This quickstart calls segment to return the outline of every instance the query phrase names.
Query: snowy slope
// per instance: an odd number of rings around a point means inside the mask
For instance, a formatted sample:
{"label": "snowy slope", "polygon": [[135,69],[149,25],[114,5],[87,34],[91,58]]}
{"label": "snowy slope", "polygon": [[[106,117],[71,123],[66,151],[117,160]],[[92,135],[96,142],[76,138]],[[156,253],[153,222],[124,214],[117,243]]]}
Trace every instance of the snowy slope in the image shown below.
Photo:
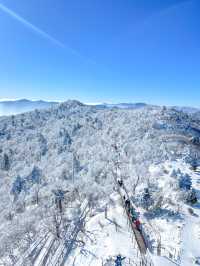
{"label": "snowy slope", "polygon": [[137,258],[137,250],[134,246],[130,229],[127,224],[127,220],[122,207],[120,203],[120,197],[116,194],[112,194],[112,205],[109,206],[106,214],[103,212],[96,215],[90,219],[86,224],[86,230],[88,234],[88,240],[83,234],[83,238],[87,244],[82,249],[78,249],[75,253],[71,255],[71,263],[69,259],[66,263],[66,265],[73,265],[72,263],[75,262],[75,265],[96,265],[100,266],[108,260],[108,261],[113,259],[119,254],[126,257],[126,261]]}
{"label": "snowy slope", "polygon": [[[0,118],[0,219],[0,264],[5,265],[12,265],[42,233],[46,229],[56,235],[55,223],[56,217],[60,219],[55,202],[55,192],[59,190],[65,191],[63,209],[66,213],[63,217],[63,228],[72,222],[77,215],[79,204],[86,198],[90,201],[91,211],[94,215],[85,225],[86,231],[94,231],[94,238],[97,244],[93,245],[90,238],[82,236],[84,244],[81,250],[77,243],[72,252],[72,262],[76,258],[78,266],[91,260],[90,264],[95,265],[104,259],[115,256],[119,251],[131,261],[136,259],[135,252],[130,241],[130,234],[124,220],[121,207],[117,198],[113,207],[108,212],[111,219],[117,219],[122,228],[120,232],[115,232],[115,227],[106,220],[104,216],[105,205],[110,202],[110,197],[113,193],[116,164],[120,164],[121,176],[126,184],[129,195],[138,209],[142,221],[153,225],[162,237],[163,257],[167,256],[176,259],[180,257],[182,265],[191,259],[198,256],[198,251],[191,247],[191,251],[187,246],[188,228],[187,224],[191,224],[194,231],[198,231],[198,217],[189,215],[187,210],[189,205],[184,202],[185,193],[179,186],[179,178],[185,178],[185,172],[191,177],[193,187],[198,195],[199,176],[190,170],[191,165],[199,164],[199,146],[198,139],[200,135],[199,117],[167,108],[149,106],[137,109],[103,109],[93,106],[88,106],[76,101],[69,101],[45,110],[38,110],[15,116]],[[145,209],[142,199],[145,186],[149,187],[152,199],[149,210]],[[192,207],[198,216],[198,205]],[[152,234],[152,242],[156,242],[156,236]],[[153,256],[158,260],[155,247]],[[197,244],[199,239],[194,237]],[[102,222],[102,233],[100,230]]]}

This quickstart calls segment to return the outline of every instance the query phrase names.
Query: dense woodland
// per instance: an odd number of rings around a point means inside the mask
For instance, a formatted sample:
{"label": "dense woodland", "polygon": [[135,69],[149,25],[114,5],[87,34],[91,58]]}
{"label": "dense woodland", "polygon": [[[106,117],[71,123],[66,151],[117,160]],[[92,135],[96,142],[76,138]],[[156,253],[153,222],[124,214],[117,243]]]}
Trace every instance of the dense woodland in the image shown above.
{"label": "dense woodland", "polygon": [[[116,164],[120,165],[120,173],[131,193],[136,205],[146,208],[146,211],[152,213],[173,206],[173,211],[179,211],[179,206],[177,202],[188,202],[195,201],[195,192],[192,188],[190,177],[179,170],[170,172],[170,177],[165,179],[162,186],[158,180],[158,176],[153,176],[148,169],[153,165],[157,165],[167,161],[181,159],[188,163],[194,168],[199,164],[199,152],[200,122],[198,114],[188,114],[171,108],[146,106],[139,109],[100,108],[84,105],[76,101],[69,101],[46,110],[39,110],[14,116],[0,117],[0,253],[0,257],[3,261],[5,257],[9,258],[8,265],[12,265],[40,233],[47,230],[55,231],[55,215],[57,211],[55,200],[55,195],[57,191],[63,192],[65,204],[64,208],[68,208],[72,204],[78,207],[83,199],[88,198],[92,209],[97,211],[105,205],[113,191],[116,172]],[[77,217],[75,212],[65,217],[66,221]],[[163,167],[161,175],[167,171]]]}

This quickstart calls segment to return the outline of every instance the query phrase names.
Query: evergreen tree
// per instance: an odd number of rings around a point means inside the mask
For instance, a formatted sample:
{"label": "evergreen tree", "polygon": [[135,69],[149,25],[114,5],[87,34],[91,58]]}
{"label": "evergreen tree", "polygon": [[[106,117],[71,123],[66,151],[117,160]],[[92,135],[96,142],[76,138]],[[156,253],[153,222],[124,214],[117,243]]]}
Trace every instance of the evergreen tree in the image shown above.
{"label": "evergreen tree", "polygon": [[24,188],[24,184],[25,184],[23,179],[19,176],[17,176],[13,184],[11,191],[12,194],[14,194],[15,200],[17,198],[20,193],[21,193]]}
{"label": "evergreen tree", "polygon": [[187,195],[186,202],[192,204],[198,203],[197,202],[197,198],[196,193],[194,189],[193,189],[189,191]]}
{"label": "evergreen tree", "polygon": [[179,181],[179,187],[182,189],[186,190],[190,190],[192,186],[192,184],[191,177],[187,174],[180,176]]}
{"label": "evergreen tree", "polygon": [[27,176],[27,180],[32,182],[33,184],[37,183],[38,185],[41,181],[41,179],[42,171],[36,166],[34,166],[32,171],[28,177]]}
{"label": "evergreen tree", "polygon": [[2,166],[2,170],[8,171],[10,169],[10,165],[9,156],[6,154],[3,155]]}
{"label": "evergreen tree", "polygon": [[149,188],[145,188],[143,193],[142,196],[142,204],[144,208],[148,210],[153,203],[153,201]]}

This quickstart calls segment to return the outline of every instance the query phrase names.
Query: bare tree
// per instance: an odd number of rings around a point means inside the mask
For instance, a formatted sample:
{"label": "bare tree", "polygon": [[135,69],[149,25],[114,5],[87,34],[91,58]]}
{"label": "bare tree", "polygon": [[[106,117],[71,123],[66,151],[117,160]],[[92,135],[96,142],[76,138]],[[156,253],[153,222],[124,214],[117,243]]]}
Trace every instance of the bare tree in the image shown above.
{"label": "bare tree", "polygon": [[135,191],[138,185],[140,180],[140,176],[138,174],[137,177],[136,181],[133,185],[132,191],[133,189],[133,196],[135,193]]}

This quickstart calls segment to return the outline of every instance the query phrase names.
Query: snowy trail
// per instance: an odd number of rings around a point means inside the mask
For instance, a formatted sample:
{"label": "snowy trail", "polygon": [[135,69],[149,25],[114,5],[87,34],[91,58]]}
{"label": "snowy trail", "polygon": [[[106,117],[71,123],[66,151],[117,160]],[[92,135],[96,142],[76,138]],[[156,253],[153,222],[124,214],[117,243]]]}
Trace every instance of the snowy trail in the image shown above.
{"label": "snowy trail", "polygon": [[[120,186],[116,178],[115,180],[116,184],[118,188],[118,192],[121,198],[122,207],[123,207],[130,223],[130,225],[134,234],[136,242],[137,242],[138,246],[139,249],[141,254],[146,254],[147,248],[146,243],[143,236],[141,232],[137,230],[135,225],[131,222],[131,219],[129,214],[125,206],[125,202],[124,197],[129,199],[130,200],[129,196],[128,191],[123,183],[123,186]],[[121,176],[121,172],[119,167],[118,170],[119,176]]]}

